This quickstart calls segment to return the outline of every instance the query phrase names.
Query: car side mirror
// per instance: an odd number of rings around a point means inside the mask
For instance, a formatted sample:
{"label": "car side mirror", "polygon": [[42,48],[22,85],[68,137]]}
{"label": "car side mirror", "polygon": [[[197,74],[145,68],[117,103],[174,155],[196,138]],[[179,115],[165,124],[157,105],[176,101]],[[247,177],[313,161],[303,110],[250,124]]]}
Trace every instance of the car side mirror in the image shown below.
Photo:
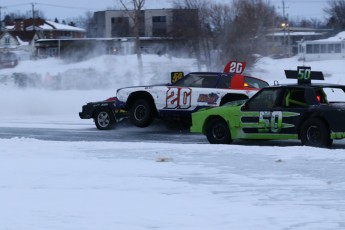
{"label": "car side mirror", "polygon": [[247,111],[248,109],[248,104],[246,103],[245,102],[241,108],[242,111]]}

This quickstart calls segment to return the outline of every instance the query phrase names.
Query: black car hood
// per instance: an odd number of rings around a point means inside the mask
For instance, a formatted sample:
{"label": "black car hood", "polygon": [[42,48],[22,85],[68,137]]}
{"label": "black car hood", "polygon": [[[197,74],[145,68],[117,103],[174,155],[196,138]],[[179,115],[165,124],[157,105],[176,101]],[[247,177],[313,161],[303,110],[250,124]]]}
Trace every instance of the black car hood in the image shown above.
{"label": "black car hood", "polygon": [[328,104],[333,108],[344,110],[345,110],[345,103],[343,102],[335,102]]}

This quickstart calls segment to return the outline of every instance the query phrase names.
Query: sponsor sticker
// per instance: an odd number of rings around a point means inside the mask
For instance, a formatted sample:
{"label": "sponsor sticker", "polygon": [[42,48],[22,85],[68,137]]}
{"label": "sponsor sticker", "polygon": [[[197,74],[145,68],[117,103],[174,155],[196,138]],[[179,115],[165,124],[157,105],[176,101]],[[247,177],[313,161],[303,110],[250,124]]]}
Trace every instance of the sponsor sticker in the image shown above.
{"label": "sponsor sticker", "polygon": [[197,100],[197,102],[200,102],[210,104],[210,105],[217,104],[217,99],[218,101],[219,97],[218,95],[214,93],[209,93],[211,94],[200,94]]}

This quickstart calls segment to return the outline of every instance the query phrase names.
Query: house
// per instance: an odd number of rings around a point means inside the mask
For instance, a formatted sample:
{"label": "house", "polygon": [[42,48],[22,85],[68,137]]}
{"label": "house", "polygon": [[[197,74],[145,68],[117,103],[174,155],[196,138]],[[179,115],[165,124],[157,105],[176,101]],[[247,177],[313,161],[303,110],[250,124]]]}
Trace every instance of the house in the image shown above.
{"label": "house", "polygon": [[55,39],[58,38],[81,38],[85,37],[86,30],[84,29],[68,25],[58,23],[46,20],[39,18],[38,18],[34,20],[30,19],[20,19],[14,20],[14,25],[10,25],[12,31],[39,31],[42,33],[42,37],[45,38]]}
{"label": "house", "polygon": [[34,41],[42,37],[38,31],[7,31],[9,30],[2,32],[0,35],[0,52],[15,51],[22,51],[26,52],[31,53],[35,51],[35,46]]}
{"label": "house", "polygon": [[38,57],[44,57],[53,56],[60,57],[64,59],[75,60],[79,61],[90,57],[107,54],[134,54],[134,49],[135,43],[134,39],[104,38],[79,38],[77,39],[40,39],[35,42],[36,49],[36,53]]}
{"label": "house", "polygon": [[308,61],[325,60],[338,60],[345,59],[345,31],[339,33],[335,36],[324,39],[315,40],[311,41],[310,40],[306,40],[299,42],[298,47],[298,56],[300,60]]}
{"label": "house", "polygon": [[44,39],[49,38],[53,39],[60,38],[80,38],[85,37],[86,31],[83,29],[67,25],[57,23],[45,20],[39,18],[34,20],[30,19],[20,19],[14,20],[13,24],[5,26],[5,30],[0,33],[0,52],[15,51],[23,51],[29,53],[33,56],[36,52],[35,42],[39,39]]}
{"label": "house", "polygon": [[305,40],[314,40],[324,38],[332,30],[328,29],[319,29],[299,27],[292,27],[286,26],[284,27],[276,28],[266,35],[268,53],[275,55],[289,56],[298,54],[298,42]]}

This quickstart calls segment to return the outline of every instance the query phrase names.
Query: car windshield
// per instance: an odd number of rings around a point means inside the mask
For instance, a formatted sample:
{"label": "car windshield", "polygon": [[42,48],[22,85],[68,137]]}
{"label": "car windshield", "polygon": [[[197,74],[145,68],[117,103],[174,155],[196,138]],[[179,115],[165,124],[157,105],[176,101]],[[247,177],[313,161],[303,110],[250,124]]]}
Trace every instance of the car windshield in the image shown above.
{"label": "car windshield", "polygon": [[245,83],[249,84],[248,85],[248,87],[253,88],[263,88],[267,86],[268,86],[270,85],[266,82],[262,80],[255,78],[247,76],[244,77]]}
{"label": "car windshield", "polygon": [[191,73],[189,74],[188,74],[175,83],[174,86],[194,87],[208,88],[212,88],[216,87],[216,83],[218,75],[217,73]]}
{"label": "car windshield", "polygon": [[[333,102],[345,102],[345,92],[344,90],[345,88],[327,87],[323,87],[320,95],[317,94],[317,98],[319,96],[325,100],[330,103]],[[322,92],[323,90],[323,94]]]}

